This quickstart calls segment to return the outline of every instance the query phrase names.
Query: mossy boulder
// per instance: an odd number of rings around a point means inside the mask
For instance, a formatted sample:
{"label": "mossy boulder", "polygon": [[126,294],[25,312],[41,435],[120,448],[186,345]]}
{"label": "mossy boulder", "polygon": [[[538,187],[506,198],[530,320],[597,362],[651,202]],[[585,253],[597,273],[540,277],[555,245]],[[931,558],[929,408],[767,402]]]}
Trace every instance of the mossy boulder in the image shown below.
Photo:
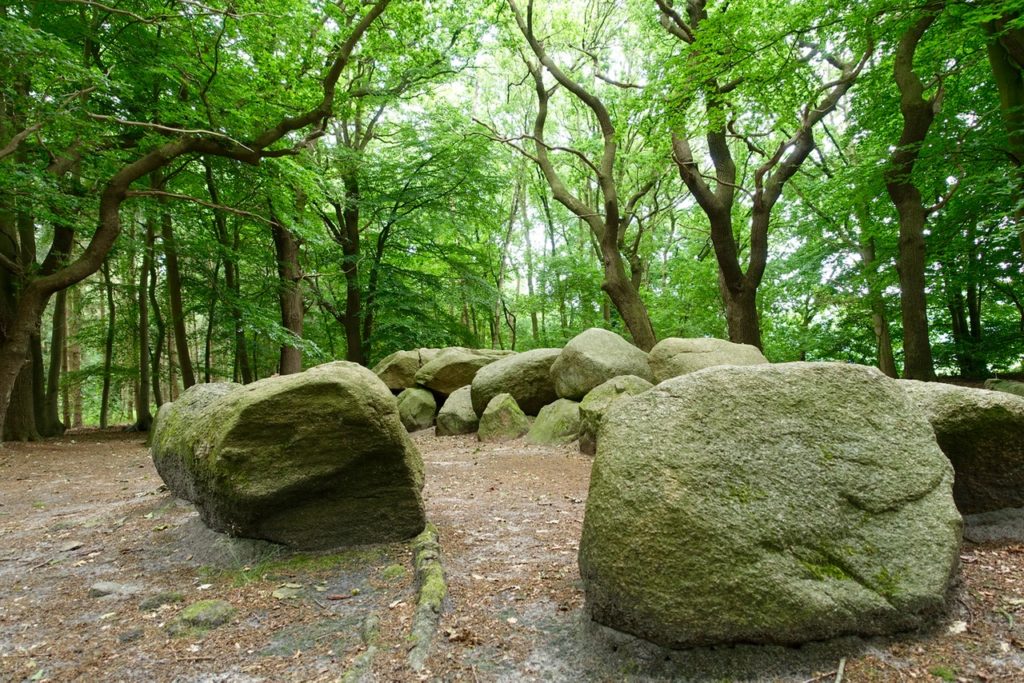
{"label": "mossy boulder", "polygon": [[566,399],[560,399],[542,408],[538,416],[531,426],[526,439],[528,443],[540,445],[554,445],[571,443],[579,437],[580,419],[579,403]]}
{"label": "mossy boulder", "polygon": [[472,349],[461,347],[449,347],[442,350],[428,362],[422,366],[415,376],[416,383],[446,397],[459,388],[470,385],[478,371],[485,366],[514,353],[512,351],[485,349]]}
{"label": "mossy boulder", "polygon": [[934,429],[939,446],[952,464],[956,474],[953,489],[954,498],[960,511],[965,515],[1024,505],[1024,398],[1007,393],[968,388],[933,382],[904,381],[899,382],[915,404],[921,408]]}
{"label": "mossy boulder", "polygon": [[491,399],[500,393],[508,393],[513,396],[522,411],[528,415],[537,415],[543,407],[553,402],[558,398],[550,372],[551,366],[561,353],[560,349],[541,348],[523,352],[503,358],[480,369],[472,381],[472,404],[477,415],[481,415]]}
{"label": "mossy boulder", "polygon": [[489,442],[497,442],[513,440],[522,436],[528,432],[530,427],[529,420],[517,404],[515,400],[510,394],[502,393],[491,399],[480,418],[477,434],[480,441]]}
{"label": "mossy boulder", "polygon": [[769,363],[761,351],[753,345],[735,343],[715,338],[666,338],[656,344],[650,351],[649,360],[655,383],[705,368],[723,365],[752,365]]}
{"label": "mossy boulder", "polygon": [[375,543],[410,538],[423,530],[425,519],[420,492],[423,482],[423,463],[400,421],[396,399],[372,372],[354,363],[335,362],[295,374],[265,379],[245,386],[211,387],[203,384],[190,388],[176,401],[161,407],[152,438],[152,457],[159,473],[173,494],[193,502],[209,528],[236,536],[263,539],[301,548],[322,548],[361,543]]}
{"label": "mossy boulder", "polygon": [[436,401],[433,394],[428,390],[417,387],[413,387],[404,390],[399,394],[397,400],[399,413],[402,423],[409,432],[428,428],[434,424],[434,420],[437,409]]}
{"label": "mossy boulder", "polygon": [[168,631],[173,635],[200,635],[212,629],[227,623],[236,613],[235,608],[227,601],[215,599],[209,599],[193,603],[184,608],[167,626]]}
{"label": "mossy boulder", "polygon": [[471,397],[471,387],[467,386],[456,390],[448,397],[438,414],[436,420],[436,436],[447,436],[472,433],[477,431],[479,419],[473,408]]}
{"label": "mossy boulder", "polygon": [[421,348],[416,350],[404,351],[398,351],[387,356],[374,366],[373,371],[394,393],[416,386],[416,373],[427,363],[440,353],[440,349]]}
{"label": "mossy boulder", "polygon": [[742,642],[792,644],[853,634],[874,635],[916,628],[942,612],[960,547],[962,521],[952,499],[953,470],[936,443],[929,423],[896,382],[872,368],[847,364],[795,363],[711,368],[669,380],[614,407],[601,424],[578,557],[588,608],[595,621],[673,648]]}
{"label": "mossy boulder", "polygon": [[598,428],[603,417],[613,404],[619,400],[645,392],[653,386],[651,382],[632,374],[613,378],[596,387],[587,394],[579,405],[580,426],[579,431],[579,444],[581,452],[593,456],[596,450]]}
{"label": "mossy boulder", "polygon": [[1024,382],[993,378],[989,378],[984,383],[984,388],[988,390],[1009,393],[1024,397]]}
{"label": "mossy boulder", "polygon": [[652,377],[648,361],[648,354],[613,332],[598,328],[591,328],[581,333],[568,342],[551,367],[551,375],[558,397],[579,401],[591,390],[608,380],[620,375],[634,375],[650,380]]}

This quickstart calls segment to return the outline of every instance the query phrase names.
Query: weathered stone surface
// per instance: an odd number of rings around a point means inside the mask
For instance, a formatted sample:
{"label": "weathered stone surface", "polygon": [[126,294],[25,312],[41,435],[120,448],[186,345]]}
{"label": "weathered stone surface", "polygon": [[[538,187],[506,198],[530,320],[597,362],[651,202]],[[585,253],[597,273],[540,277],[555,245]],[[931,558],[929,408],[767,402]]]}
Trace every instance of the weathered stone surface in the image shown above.
{"label": "weathered stone surface", "polygon": [[440,349],[424,348],[406,351],[398,351],[383,358],[372,370],[392,391],[398,391],[416,386],[415,376],[421,367],[440,354]]}
{"label": "weathered stone surface", "polygon": [[463,386],[470,385],[478,371],[483,367],[515,352],[510,351],[486,349],[472,349],[460,347],[444,348],[432,359],[421,367],[415,376],[416,383],[446,396]]}
{"label": "weathered stone surface", "polygon": [[984,388],[988,390],[997,391],[1014,394],[1020,396],[1024,396],[1024,382],[1002,379],[990,378],[985,381]]}
{"label": "weathered stone surface", "polygon": [[550,368],[557,396],[578,401],[594,388],[608,380],[620,375],[635,375],[648,380],[652,379],[647,353],[631,344],[613,332],[598,328],[591,328],[581,333],[568,342]]}
{"label": "weathered stone surface", "polygon": [[491,399],[500,393],[508,393],[513,396],[522,411],[528,415],[537,415],[542,408],[558,399],[550,373],[550,368],[562,350],[542,348],[519,353],[503,358],[480,369],[472,381],[472,404],[477,415],[481,415]]}
{"label": "weathered stone surface", "polygon": [[933,427],[939,446],[951,462],[956,473],[953,490],[957,506],[963,514],[991,511],[1003,508],[1024,506],[1024,398],[1007,393],[962,387],[939,383],[906,380],[899,382],[913,402],[921,408]]}
{"label": "weathered stone surface", "polygon": [[739,344],[715,338],[666,338],[656,344],[651,350],[649,356],[650,367],[656,383],[705,368],[723,365],[734,365],[741,366],[769,363],[761,351],[754,346],[746,344]]}
{"label": "weathered stone surface", "polygon": [[631,375],[624,375],[607,381],[590,391],[579,405],[580,425],[579,438],[580,452],[591,455],[596,454],[596,448],[598,428],[602,419],[613,403],[623,398],[642,393],[652,387],[652,383],[642,378]]}
{"label": "weathered stone surface", "polygon": [[156,468],[172,492],[195,503],[204,522],[213,529],[238,536],[265,539],[301,548],[324,548],[348,544],[382,542],[414,537],[426,524],[421,497],[423,462],[401,423],[395,398],[372,372],[354,363],[338,362],[312,368],[303,373],[266,379],[243,387],[210,388],[202,384],[187,390],[178,401],[162,406],[152,438],[152,454]]}
{"label": "weathered stone surface", "polygon": [[473,408],[471,397],[471,387],[461,387],[451,394],[445,402],[436,418],[436,436],[447,436],[472,433],[477,431],[479,419]]}
{"label": "weathered stone surface", "polygon": [[410,432],[428,428],[433,425],[435,414],[437,410],[436,400],[431,392],[423,388],[413,387],[402,391],[399,395],[397,400],[400,418],[406,429]]}
{"label": "weathered stone surface", "polygon": [[477,433],[479,441],[494,442],[513,440],[527,433],[530,427],[529,420],[516,403],[515,399],[510,394],[502,393],[491,399],[480,419]]}
{"label": "weathered stone surface", "polygon": [[794,363],[790,364],[711,368],[669,380],[616,406],[602,421],[585,516],[579,559],[589,610],[597,621],[671,647],[740,642],[795,643],[850,634],[878,634],[914,628],[942,610],[960,546],[961,519],[952,500],[952,467],[939,449],[928,422],[896,383],[872,368],[844,364]]}
{"label": "weathered stone surface", "polygon": [[544,445],[555,444],[567,444],[575,441],[578,437],[580,425],[580,416],[579,403],[566,399],[560,399],[542,409],[527,434],[527,443]]}

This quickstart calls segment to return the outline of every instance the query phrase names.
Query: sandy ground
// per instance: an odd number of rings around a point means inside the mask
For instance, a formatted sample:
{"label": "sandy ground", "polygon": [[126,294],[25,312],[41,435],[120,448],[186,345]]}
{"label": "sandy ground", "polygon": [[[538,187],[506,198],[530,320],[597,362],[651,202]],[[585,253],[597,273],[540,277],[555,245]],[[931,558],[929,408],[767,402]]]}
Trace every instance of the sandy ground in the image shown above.
{"label": "sandy ground", "polygon": [[[416,596],[408,544],[366,547],[319,555],[287,553],[268,544],[228,540],[203,528],[191,506],[173,499],[163,488],[139,435],[111,432],[85,432],[35,444],[9,444],[0,450],[0,681],[338,681],[367,648],[360,633],[368,618],[380,619],[380,640],[366,681],[452,680],[481,681],[761,680],[834,681],[841,666],[844,681],[1024,681],[1024,515],[1015,510],[971,519],[948,615],[931,630],[890,639],[846,639],[796,648],[736,647],[672,652],[593,624],[586,616],[576,560],[591,460],[569,448],[479,444],[473,437],[435,438],[430,430],[414,435],[427,465],[426,503],[429,517],[438,527],[450,592],[425,670],[414,673],[406,659],[408,631]],[[187,604],[206,599],[226,600],[235,610],[226,624],[207,632],[172,636],[168,629]]]}

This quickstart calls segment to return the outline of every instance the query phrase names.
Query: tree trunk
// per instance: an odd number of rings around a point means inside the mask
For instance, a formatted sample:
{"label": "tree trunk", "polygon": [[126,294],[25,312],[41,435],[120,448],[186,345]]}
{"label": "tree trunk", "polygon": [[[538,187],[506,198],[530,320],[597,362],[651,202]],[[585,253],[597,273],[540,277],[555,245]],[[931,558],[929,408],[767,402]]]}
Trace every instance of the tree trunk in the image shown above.
{"label": "tree trunk", "polygon": [[[889,377],[897,378],[898,374],[893,351],[887,312],[882,292],[877,282],[876,269],[876,254],[874,237],[861,238],[860,248],[861,266],[866,282],[874,335],[876,340],[877,363],[880,370]],[[867,225],[866,214],[862,211],[858,216],[861,220],[861,225]]]}
{"label": "tree trunk", "polygon": [[72,379],[67,382],[71,406],[71,418],[69,423],[72,428],[81,428],[83,424],[83,403],[81,382],[77,375],[81,370],[82,352],[78,337],[80,325],[81,309],[80,295],[78,287],[72,287],[70,297],[70,310],[68,318],[68,358],[67,369]]}
{"label": "tree trunk", "polygon": [[[183,308],[181,276],[171,213],[165,209],[161,216],[161,234],[164,248],[166,276],[166,285],[169,293],[171,323],[183,388],[187,389],[195,384],[195,377],[189,349]],[[162,187],[162,181],[156,178],[153,185],[158,188]]]}
{"label": "tree trunk", "polygon": [[626,273],[622,257],[616,245],[607,245],[602,241],[602,255],[604,263],[604,279],[602,283],[602,290],[607,293],[626,325],[636,346],[645,351],[649,351],[658,342],[645,305]]}
{"label": "tree trunk", "polygon": [[1016,14],[1012,14],[986,24],[989,39],[987,45],[989,62],[1000,97],[1000,107],[1007,134],[1008,146],[1007,152],[1014,169],[1013,178],[1018,190],[1018,207],[1014,213],[1022,257],[1024,260],[1024,206],[1020,203],[1024,197],[1024,30],[1007,26],[1020,18]]}
{"label": "tree trunk", "polygon": [[[232,307],[233,322],[235,327],[235,339],[236,357],[241,378],[243,384],[251,383],[255,379],[253,370],[250,364],[246,338],[243,325],[241,307],[237,304],[241,299],[241,286],[237,256],[240,243],[240,231],[236,223],[234,230],[232,255],[234,260],[229,260],[230,269],[225,269],[225,280],[235,303]],[[231,278],[227,279],[230,271]]]}
{"label": "tree trunk", "polygon": [[38,328],[31,334],[30,341],[32,368],[32,396],[33,410],[36,427],[41,436],[46,436],[46,398],[47,394],[46,385],[46,368],[42,348],[42,341],[40,332]]}
{"label": "tree trunk", "polygon": [[[301,285],[303,277],[299,263],[299,253],[300,245],[293,233],[274,217],[271,225],[275,248],[279,280],[279,297],[282,326],[297,339],[301,339],[303,331],[304,308]],[[302,351],[299,345],[286,343],[281,345],[279,367],[279,373],[283,375],[302,372]]]}
{"label": "tree trunk", "polygon": [[109,407],[113,351],[115,332],[116,310],[110,272],[109,261],[105,260],[102,266],[102,270],[107,306],[107,328],[104,351],[103,380],[101,398],[100,428],[105,429],[108,425]]}
{"label": "tree trunk", "polygon": [[344,319],[344,325],[347,346],[346,359],[352,362],[366,365],[368,361],[364,351],[361,331],[362,315],[358,265],[360,250],[360,210],[359,206],[360,194],[358,179],[352,174],[346,174],[344,180],[346,195],[344,208],[337,217],[342,238],[343,260],[342,268],[346,281],[346,305]]}
{"label": "tree trunk", "polygon": [[911,196],[916,195],[917,200],[901,201],[897,206],[899,217],[899,255],[897,266],[901,291],[900,299],[903,330],[904,360],[904,378],[928,381],[935,378],[929,335],[925,273],[925,241],[923,233],[926,217],[920,202],[920,195],[914,187]]}
{"label": "tree trunk", "polygon": [[[241,298],[238,262],[238,252],[240,244],[240,235],[237,223],[235,224],[233,236],[229,236],[227,221],[223,211],[214,210],[214,223],[215,233],[223,251],[225,284],[228,291],[229,309],[234,329],[234,363],[243,384],[247,384],[253,381],[244,331],[240,302]],[[218,187],[213,173],[212,166],[208,160],[203,161],[208,192],[212,203],[221,204]]]}
{"label": "tree trunk", "polygon": [[719,277],[720,291],[723,298],[729,339],[734,343],[747,344],[761,348],[761,341],[759,319],[757,307],[757,289],[753,287],[745,288],[739,288],[737,292],[729,288],[724,282],[724,277],[720,273]]}
{"label": "tree trunk", "polygon": [[157,291],[157,273],[155,265],[155,258],[152,258],[150,266],[149,291],[148,290],[149,302],[157,329],[157,336],[155,342],[152,346],[152,350],[150,358],[151,366],[150,374],[154,401],[158,409],[164,402],[161,390],[160,364],[165,338],[165,326],[158,302]]}
{"label": "tree trunk", "polygon": [[[70,366],[67,315],[65,315],[65,324],[62,337],[63,343],[61,351],[62,363],[62,367],[64,380],[61,384],[61,395],[63,422],[65,429],[69,428],[72,423],[71,399],[69,385],[67,379]],[[65,301],[65,309],[67,308]]]}
{"label": "tree trunk", "polygon": [[177,375],[178,365],[175,340],[173,327],[166,329],[168,362],[168,386],[167,395],[170,402],[176,401],[179,395],[178,374]]}
{"label": "tree trunk", "polygon": [[929,10],[907,30],[901,38],[894,61],[894,79],[900,92],[900,104],[903,126],[900,138],[890,158],[890,166],[885,172],[886,189],[898,213],[899,225],[899,247],[897,267],[901,289],[901,309],[904,338],[904,378],[924,381],[933,380],[935,376],[929,336],[925,274],[926,250],[924,231],[928,215],[919,190],[913,183],[912,174],[923,143],[934,119],[939,102],[938,97],[927,99],[923,96],[924,86],[913,70],[914,53],[921,38],[937,16],[937,11]]}
{"label": "tree trunk", "polygon": [[56,294],[53,314],[49,364],[46,387],[45,408],[45,419],[40,430],[44,436],[56,436],[62,434],[65,429],[65,424],[60,421],[60,380],[64,354],[66,322],[66,306],[67,294],[66,290],[62,290]]}
{"label": "tree trunk", "polygon": [[535,294],[534,276],[535,278],[533,251],[529,231],[530,222],[528,218],[526,197],[525,190],[521,204],[523,233],[525,244],[525,256],[527,288],[527,292],[529,299],[529,304],[531,327],[531,335],[534,345],[540,344],[540,329]]}
{"label": "tree trunk", "polygon": [[[378,235],[369,274],[365,309],[363,320],[363,338],[362,345],[364,355],[369,362],[372,355],[376,300],[383,260],[391,230],[391,224],[385,224]],[[478,338],[475,316],[474,318],[474,336]]]}
{"label": "tree trunk", "polygon": [[218,258],[212,277],[211,297],[207,313],[207,326],[204,345],[204,382],[211,383],[212,361],[212,341],[215,324],[216,304],[218,297],[218,290],[219,272],[221,263]]}
{"label": "tree trunk", "polygon": [[132,429],[141,432],[148,432],[152,424],[153,418],[150,407],[150,391],[151,387],[150,372],[149,316],[150,288],[150,271],[152,270],[153,252],[155,240],[155,228],[153,218],[148,218],[145,222],[145,236],[143,258],[139,274],[139,283],[137,295],[138,305],[138,358],[139,378],[135,400],[136,406],[136,421]]}

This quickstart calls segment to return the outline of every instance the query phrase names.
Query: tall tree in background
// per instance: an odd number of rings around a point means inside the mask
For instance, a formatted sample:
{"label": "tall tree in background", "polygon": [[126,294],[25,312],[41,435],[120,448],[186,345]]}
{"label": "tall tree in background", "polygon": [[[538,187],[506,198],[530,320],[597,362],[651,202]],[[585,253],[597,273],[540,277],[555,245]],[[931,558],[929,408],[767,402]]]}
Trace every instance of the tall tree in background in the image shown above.
{"label": "tall tree in background", "polygon": [[924,381],[934,379],[934,368],[929,333],[925,273],[925,227],[928,215],[942,206],[925,207],[921,193],[911,177],[922,146],[941,103],[943,91],[940,83],[932,97],[924,97],[925,85],[914,70],[914,55],[924,34],[942,11],[942,3],[931,3],[901,36],[894,59],[893,72],[895,83],[900,93],[900,107],[903,123],[900,137],[890,159],[890,167],[885,171],[886,189],[899,215],[899,257],[897,266],[901,289],[901,309],[904,338],[904,378]]}
{"label": "tall tree in background", "polygon": [[[867,63],[873,46],[851,51],[849,58],[832,52],[824,41],[817,42],[811,27],[789,26],[782,29],[785,34],[773,40],[786,52],[804,52],[803,59],[791,60],[784,66],[796,74],[803,61],[817,66],[803,72],[812,82],[806,89],[812,93],[796,111],[779,112],[767,130],[743,130],[747,112],[735,102],[734,93],[745,84],[761,87],[769,84],[752,82],[749,74],[740,73],[728,78],[733,46],[737,40],[753,40],[750,23],[736,27],[738,36],[721,36],[710,23],[706,0],[687,1],[685,13],[677,10],[672,0],[657,0],[661,23],[669,33],[685,46],[685,70],[681,75],[686,82],[688,105],[701,107],[706,130],[701,137],[715,175],[707,176],[698,161],[688,131],[680,128],[672,133],[672,151],[680,176],[708,218],[712,242],[719,267],[721,291],[725,305],[730,341],[762,347],[757,295],[767,265],[772,214],[786,183],[795,175],[815,147],[814,128],[835,109]],[[741,262],[743,248],[735,230],[737,195],[744,194],[750,201],[746,265]],[[744,143],[742,169],[753,165],[752,188],[744,188],[745,179],[738,171],[732,139]],[[817,74],[827,68],[837,72],[833,79],[822,82]],[[761,140],[781,137],[778,142],[769,147]],[[719,16],[718,27],[729,22]],[[678,116],[684,119],[689,112],[683,111]],[[731,9],[726,5],[723,12],[728,15]]]}
{"label": "tall tree in background", "polygon": [[[604,101],[563,70],[548,53],[543,43],[535,33],[533,0],[528,0],[525,14],[513,0],[508,0],[517,25],[537,61],[527,60],[527,67],[535,85],[537,106],[531,138],[535,154],[526,154],[541,170],[554,198],[588,226],[596,240],[601,257],[604,278],[601,286],[616,307],[637,346],[648,351],[658,341],[647,309],[633,281],[626,271],[626,264],[620,248],[635,206],[655,185],[654,179],[645,182],[631,195],[620,199],[619,174],[616,162],[619,140],[612,117]],[[563,88],[592,114],[597,124],[601,140],[601,149],[596,161],[579,149],[549,144],[545,135],[551,98],[557,87]],[[582,161],[597,183],[598,194],[589,202],[572,192],[552,162],[550,151],[569,153]],[[544,71],[555,79],[557,86],[551,89],[545,82]]]}

